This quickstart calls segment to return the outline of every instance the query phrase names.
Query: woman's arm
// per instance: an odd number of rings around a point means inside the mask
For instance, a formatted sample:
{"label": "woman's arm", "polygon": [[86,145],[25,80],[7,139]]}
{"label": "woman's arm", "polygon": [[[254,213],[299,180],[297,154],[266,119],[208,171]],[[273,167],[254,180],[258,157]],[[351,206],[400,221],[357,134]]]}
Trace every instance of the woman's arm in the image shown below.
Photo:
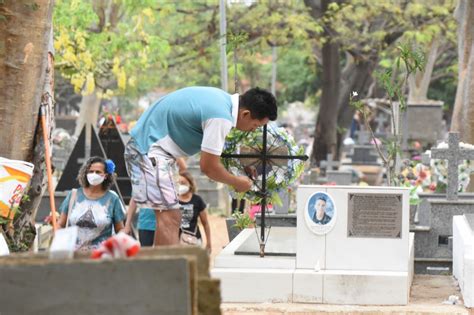
{"label": "woman's arm", "polygon": [[61,228],[65,228],[65,227],[67,220],[67,214],[63,212],[60,215],[58,222],[58,226]]}
{"label": "woman's arm", "polygon": [[123,230],[124,233],[129,234],[130,234],[132,230],[132,226],[133,216],[135,215],[137,207],[135,202],[133,198],[130,201],[128,208],[126,217],[125,226]]}
{"label": "woman's arm", "polygon": [[205,209],[200,212],[199,217],[202,224],[203,225],[206,237],[206,248],[210,254],[211,252],[211,236],[210,227],[208,219],[207,210]]}

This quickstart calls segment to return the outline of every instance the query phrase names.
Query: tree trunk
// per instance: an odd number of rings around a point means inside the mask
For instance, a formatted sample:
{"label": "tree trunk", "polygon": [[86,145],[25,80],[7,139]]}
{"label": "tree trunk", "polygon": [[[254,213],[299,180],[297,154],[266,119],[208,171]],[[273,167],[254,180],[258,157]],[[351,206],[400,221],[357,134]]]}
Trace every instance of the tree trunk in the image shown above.
{"label": "tree trunk", "polygon": [[409,90],[408,103],[419,101],[424,101],[428,99],[428,92],[434,67],[438,54],[439,42],[439,38],[434,38],[430,45],[430,47],[424,71],[422,72],[418,71],[414,74],[409,77]]}
{"label": "tree trunk", "polygon": [[53,106],[54,74],[52,44],[52,18],[53,0],[37,0],[33,4],[25,1],[8,0],[0,4],[0,15],[6,18],[0,23],[0,97],[2,101],[0,105],[0,130],[11,130],[12,132],[0,132],[0,156],[32,162],[35,167],[28,192],[29,200],[20,204],[21,211],[19,215],[15,216],[12,229],[5,235],[11,251],[22,251],[27,250],[31,247],[36,233],[34,222],[37,207],[42,197],[45,180],[45,160],[44,141],[39,120],[40,105],[44,103],[48,132],[53,128]]}
{"label": "tree trunk", "polygon": [[337,110],[338,96],[340,92],[340,69],[339,44],[327,40],[322,49],[322,93],[319,111],[318,113],[314,137],[313,147],[311,161],[313,165],[319,165],[319,162],[326,159],[328,153],[335,155],[336,151],[337,119]]}
{"label": "tree trunk", "polygon": [[[334,154],[336,150],[337,134],[337,104],[340,87],[340,74],[341,74],[339,53],[340,45],[331,39],[331,34],[333,31],[327,24],[324,33],[326,40],[321,50],[322,74],[322,92],[319,110],[316,123],[311,160],[311,165],[319,165],[320,161],[326,160],[328,152]],[[328,9],[329,3],[339,3],[342,1],[328,0],[305,0],[305,4],[310,10],[312,17],[317,20],[321,18]]]}
{"label": "tree trunk", "polygon": [[[0,4],[0,15],[6,18],[0,22],[0,100],[0,131],[0,156],[13,159],[27,160],[31,161],[32,157],[34,138],[38,120],[39,107],[41,100],[43,85],[38,82],[44,82],[47,63],[47,49],[50,35],[53,0],[35,0],[34,5],[32,1],[7,0]],[[15,132],[3,132],[9,130]]]}
{"label": "tree trunk", "polygon": [[342,85],[340,91],[338,102],[337,124],[340,131],[337,136],[337,144],[336,155],[340,156],[343,139],[346,130],[350,127],[354,114],[354,109],[349,104],[349,95],[354,91],[358,92],[359,98],[363,98],[367,93],[372,82],[372,73],[376,63],[376,61],[357,61],[351,57],[347,59],[348,64],[346,65],[342,74]]}
{"label": "tree trunk", "polygon": [[469,0],[459,0],[455,15],[459,25],[458,30],[458,47],[459,63],[458,84],[451,125],[451,130],[460,132],[460,137],[462,141],[469,143],[474,143],[474,79],[473,75],[474,67],[474,50],[472,49],[474,32],[474,4]]}
{"label": "tree trunk", "polygon": [[80,106],[80,113],[76,123],[75,136],[79,136],[85,123],[89,123],[94,126],[97,124],[100,107],[101,99],[97,95],[97,90],[92,93],[92,94],[83,96]]}

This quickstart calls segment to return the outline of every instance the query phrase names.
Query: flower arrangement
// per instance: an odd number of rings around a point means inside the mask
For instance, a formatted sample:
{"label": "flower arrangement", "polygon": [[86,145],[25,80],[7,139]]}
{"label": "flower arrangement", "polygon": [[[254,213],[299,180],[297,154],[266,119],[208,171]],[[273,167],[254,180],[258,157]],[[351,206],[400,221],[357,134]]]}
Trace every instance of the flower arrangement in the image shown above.
{"label": "flower arrangement", "polygon": [[[278,193],[286,189],[301,176],[304,170],[304,161],[297,159],[271,159],[267,161],[264,171],[260,158],[252,158],[244,157],[242,158],[222,158],[223,164],[227,170],[234,174],[248,176],[253,179],[254,183],[249,191],[244,193],[237,193],[232,188],[230,192],[233,198],[242,199],[246,199],[255,204],[260,203],[265,196],[268,203],[281,205],[282,203]],[[252,132],[244,132],[237,130],[233,130],[227,137],[223,153],[226,154],[260,154],[263,149],[263,126]],[[304,155],[304,147],[298,147],[292,136],[288,134],[284,128],[278,128],[274,123],[267,125],[267,155],[286,155],[291,156]],[[264,196],[261,191],[262,185],[262,176],[265,171],[266,177],[266,195]]]}
{"label": "flower arrangement", "polygon": [[399,182],[400,186],[406,187],[410,188],[410,204],[415,205],[419,204],[421,200],[417,194],[426,191],[433,191],[436,185],[431,182],[431,171],[429,167],[424,165],[418,161],[414,161],[404,160],[401,171],[398,177]]}

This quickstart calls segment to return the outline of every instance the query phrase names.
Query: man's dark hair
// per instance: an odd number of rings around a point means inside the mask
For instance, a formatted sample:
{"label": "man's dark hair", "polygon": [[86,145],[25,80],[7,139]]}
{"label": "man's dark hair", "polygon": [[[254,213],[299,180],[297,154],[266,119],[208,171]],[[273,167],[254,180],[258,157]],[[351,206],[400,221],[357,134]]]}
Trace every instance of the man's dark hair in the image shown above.
{"label": "man's dark hair", "polygon": [[323,196],[319,197],[318,196],[317,200],[321,200],[325,202],[326,204],[327,202],[327,201],[325,197]]}
{"label": "man's dark hair", "polygon": [[269,92],[263,89],[257,87],[249,90],[240,96],[239,106],[245,108],[250,111],[252,118],[261,120],[268,117],[271,121],[277,120],[277,109],[276,100],[274,96]]}

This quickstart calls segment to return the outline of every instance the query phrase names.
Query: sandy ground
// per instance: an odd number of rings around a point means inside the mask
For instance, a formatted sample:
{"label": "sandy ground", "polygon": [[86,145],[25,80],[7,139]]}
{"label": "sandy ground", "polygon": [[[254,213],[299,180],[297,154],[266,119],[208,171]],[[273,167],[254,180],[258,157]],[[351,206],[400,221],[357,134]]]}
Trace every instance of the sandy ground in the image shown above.
{"label": "sandy ground", "polygon": [[[451,295],[461,296],[457,284],[451,276],[434,276],[416,275],[412,287],[409,306],[356,306],[336,305],[277,303],[262,303],[258,304],[244,303],[223,303],[221,307],[223,315],[251,314],[258,315],[295,314],[301,315],[306,314],[420,314],[465,314],[474,315],[474,309],[469,310],[461,305],[446,305],[441,303]],[[228,237],[226,225],[224,217],[210,213],[209,218],[211,229],[212,246],[211,259],[211,268],[215,258],[224,246],[228,245]]]}

